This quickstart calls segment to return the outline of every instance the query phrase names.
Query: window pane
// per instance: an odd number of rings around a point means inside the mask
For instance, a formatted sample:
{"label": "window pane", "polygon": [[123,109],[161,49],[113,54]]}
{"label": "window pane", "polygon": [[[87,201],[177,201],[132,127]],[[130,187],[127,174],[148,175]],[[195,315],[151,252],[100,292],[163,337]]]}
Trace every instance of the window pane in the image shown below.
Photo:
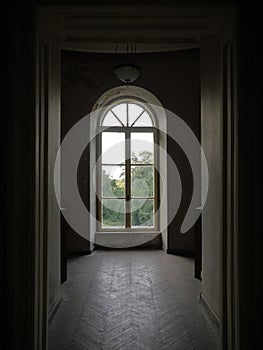
{"label": "window pane", "polygon": [[128,114],[129,126],[131,126],[144,110],[143,108],[135,104],[130,104],[132,103],[128,104]]}
{"label": "window pane", "polygon": [[124,197],[125,195],[125,167],[123,166],[102,166],[102,196],[105,197]]}
{"label": "window pane", "polygon": [[154,200],[152,199],[132,199],[131,202],[131,212],[132,210],[131,217],[132,227],[154,227]]}
{"label": "window pane", "polygon": [[101,158],[102,164],[119,164],[124,163],[125,159],[125,133],[121,132],[103,132],[102,135],[102,154]]}
{"label": "window pane", "polygon": [[103,228],[108,227],[121,228],[125,227],[125,222],[124,203],[124,199],[103,199],[102,202],[102,226]]}
{"label": "window pane", "polygon": [[102,126],[122,126],[122,124],[120,122],[114,115],[111,111],[109,111],[104,118],[102,124]]}
{"label": "window pane", "polygon": [[152,166],[132,166],[131,169],[131,181],[132,179],[131,188],[131,196],[134,197],[153,197],[154,195],[154,167]]}
{"label": "window pane", "polygon": [[112,113],[120,120],[123,125],[123,126],[127,126],[127,104],[125,103],[123,103],[116,106],[111,109]]}
{"label": "window pane", "polygon": [[134,124],[133,126],[145,126],[143,127],[148,126],[153,126],[153,124],[152,120],[147,112],[145,111],[140,117]]}
{"label": "window pane", "polygon": [[132,132],[131,135],[131,160],[132,164],[153,164],[154,160],[154,140],[153,133],[149,132],[150,133],[138,133]]}

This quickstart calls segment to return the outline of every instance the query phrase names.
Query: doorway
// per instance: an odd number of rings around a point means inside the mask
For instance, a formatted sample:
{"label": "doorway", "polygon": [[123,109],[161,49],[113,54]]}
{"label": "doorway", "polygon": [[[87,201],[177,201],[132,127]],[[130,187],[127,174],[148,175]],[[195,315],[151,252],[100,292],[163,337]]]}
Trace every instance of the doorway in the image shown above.
{"label": "doorway", "polygon": [[[60,13],[58,17],[63,18],[64,15],[65,17],[65,14]],[[54,46],[56,46],[55,41],[53,42]],[[164,34],[162,35],[167,35],[167,32],[166,34],[162,33]],[[69,44],[64,45],[66,46]],[[57,52],[58,54],[59,49]],[[66,48],[69,49],[69,47]],[[56,62],[58,62],[57,60]],[[52,10],[51,11],[52,13]],[[189,45],[189,42],[188,43]]]}

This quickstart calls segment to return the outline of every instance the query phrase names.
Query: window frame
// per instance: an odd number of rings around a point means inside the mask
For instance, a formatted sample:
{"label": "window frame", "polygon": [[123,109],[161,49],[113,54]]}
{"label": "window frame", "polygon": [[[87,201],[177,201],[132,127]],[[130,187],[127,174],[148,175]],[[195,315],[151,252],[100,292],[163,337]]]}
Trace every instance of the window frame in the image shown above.
{"label": "window frame", "polygon": [[[160,191],[159,185],[160,185],[159,173],[157,169],[159,169],[159,130],[157,126],[157,119],[151,108],[148,107],[145,102],[135,98],[127,98],[127,97],[112,101],[108,104],[106,109],[99,119],[97,126],[96,149],[96,172],[97,176],[96,187],[96,212],[97,226],[96,231],[104,233],[107,232],[119,233],[128,232],[159,232],[159,207],[160,203],[159,199]],[[125,132],[125,153],[130,151],[131,141],[130,136],[132,132],[137,133],[141,133],[146,132],[153,133],[154,161],[152,165],[154,168],[154,192],[153,197],[149,198],[154,200],[154,226],[150,227],[143,226],[141,227],[132,227],[131,222],[131,213],[124,213],[125,217],[125,227],[102,227],[102,192],[101,194],[102,187],[102,166],[105,165],[98,161],[102,152],[102,132]],[[101,125],[107,113],[113,108],[122,103],[132,103],[141,106],[149,115],[154,126],[103,126]],[[126,208],[127,202],[130,203],[131,199],[131,169],[133,165],[128,157],[126,153],[125,168],[125,194],[124,199]],[[129,193],[127,195],[127,182],[128,184]],[[141,197],[143,200],[149,197]],[[129,146],[127,151],[127,142]]]}

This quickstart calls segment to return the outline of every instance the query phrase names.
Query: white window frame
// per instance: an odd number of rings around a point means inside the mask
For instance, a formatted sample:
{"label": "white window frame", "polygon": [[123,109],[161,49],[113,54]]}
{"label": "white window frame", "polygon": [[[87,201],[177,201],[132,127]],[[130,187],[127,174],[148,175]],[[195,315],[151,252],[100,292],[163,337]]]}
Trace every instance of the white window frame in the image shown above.
{"label": "white window frame", "polygon": [[[148,104],[152,107],[157,120],[158,120],[159,146],[163,154],[167,154],[167,119],[165,110],[159,99],[149,91],[140,87],[132,85],[122,85],[111,89],[102,94],[95,103],[90,114],[90,142],[89,146],[90,154],[90,203],[89,210],[90,214],[89,223],[89,232],[90,242],[97,242],[96,236],[106,234],[98,231],[97,220],[97,204],[96,199],[97,179],[94,175],[96,167],[96,152],[97,146],[96,137],[98,122],[99,119],[100,121],[102,109],[108,106],[116,100],[122,98],[129,96],[129,98],[139,100],[143,103]],[[162,237],[162,249],[166,252],[168,245],[168,232],[167,228],[168,224],[168,195],[167,172],[167,163],[168,161],[166,156],[159,156],[159,171],[161,180],[159,186],[160,191],[159,198],[160,203],[159,212],[159,219],[160,233]],[[139,234],[133,231],[129,234]],[[146,234],[152,234],[149,230]],[[155,230],[153,234],[157,234]]]}
{"label": "white window frame", "polygon": [[[157,118],[154,114],[154,111],[142,101],[137,98],[125,97],[121,98],[110,102],[109,106],[104,110],[99,119],[97,127],[98,131],[96,148],[97,152],[97,159],[101,160],[102,136],[101,138],[103,132],[121,132],[125,133],[125,146],[128,150],[126,156],[125,164],[126,182],[126,192],[124,197],[125,203],[125,208],[129,207],[130,202],[133,198],[131,196],[131,169],[132,165],[129,158],[130,148],[131,145],[130,140],[130,136],[132,132],[141,133],[139,132],[145,133],[146,132],[153,133],[154,139],[154,163],[152,164],[154,168],[154,191],[153,196],[147,199],[154,199],[154,225],[150,227],[144,226],[132,227],[131,218],[131,214],[128,210],[125,215],[125,227],[120,228],[110,227],[102,227],[102,201],[103,197],[101,191],[102,164],[101,161],[97,163],[97,201],[96,206],[97,210],[96,214],[97,224],[97,232],[145,232],[149,231],[153,232],[159,230],[159,216],[158,212],[159,202],[159,175],[157,170],[159,167],[158,136],[158,122]],[[103,121],[108,112],[120,104],[136,104],[145,110],[151,118],[152,126],[103,126]]]}

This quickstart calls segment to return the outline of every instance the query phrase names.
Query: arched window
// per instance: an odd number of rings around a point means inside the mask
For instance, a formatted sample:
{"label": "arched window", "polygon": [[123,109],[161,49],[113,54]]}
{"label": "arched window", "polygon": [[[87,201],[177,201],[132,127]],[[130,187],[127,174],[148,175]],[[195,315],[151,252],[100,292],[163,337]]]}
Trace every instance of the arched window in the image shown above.
{"label": "arched window", "polygon": [[99,224],[98,231],[137,231],[158,230],[158,219],[156,213],[158,206],[159,191],[157,166],[158,158],[157,144],[158,144],[157,120],[153,112],[148,105],[134,98],[130,99],[126,99],[118,100],[107,106],[100,118],[98,127],[99,129],[97,163],[98,166],[97,171],[97,217]]}

